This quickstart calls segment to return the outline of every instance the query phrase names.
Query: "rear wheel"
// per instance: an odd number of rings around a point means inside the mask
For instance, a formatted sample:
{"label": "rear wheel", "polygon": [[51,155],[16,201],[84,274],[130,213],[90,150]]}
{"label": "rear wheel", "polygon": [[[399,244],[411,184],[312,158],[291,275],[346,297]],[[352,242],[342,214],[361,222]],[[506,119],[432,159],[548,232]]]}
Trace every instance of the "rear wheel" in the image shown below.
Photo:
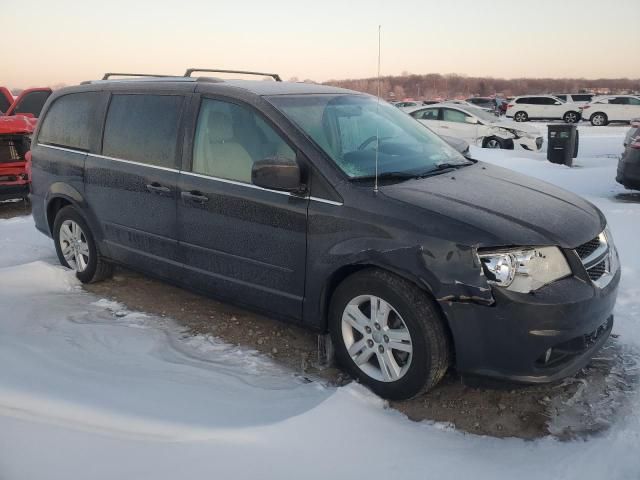
{"label": "rear wheel", "polygon": [[332,298],[329,315],[330,329],[338,361],[352,376],[381,396],[390,399],[404,399],[413,397],[436,385],[446,373],[450,360],[449,338],[438,310],[426,294],[411,283],[391,273],[376,269],[367,269],[348,277],[336,290]]}
{"label": "rear wheel", "polygon": [[571,111],[564,113],[563,120],[567,123],[576,123],[580,120],[580,116],[577,112]]}
{"label": "rear wheel", "polygon": [[54,221],[53,234],[57,254],[61,264],[75,271],[78,279],[84,283],[93,283],[108,277],[112,274],[112,265],[102,258],[89,227],[83,217],[71,205],[61,209],[57,214]]}
{"label": "rear wheel", "polygon": [[514,113],[514,117],[513,117],[516,122],[523,122],[528,121],[528,114],[525,112],[521,111]]}
{"label": "rear wheel", "polygon": [[608,119],[607,115],[601,112],[597,112],[590,117],[590,121],[593,126],[606,126],[608,123]]}

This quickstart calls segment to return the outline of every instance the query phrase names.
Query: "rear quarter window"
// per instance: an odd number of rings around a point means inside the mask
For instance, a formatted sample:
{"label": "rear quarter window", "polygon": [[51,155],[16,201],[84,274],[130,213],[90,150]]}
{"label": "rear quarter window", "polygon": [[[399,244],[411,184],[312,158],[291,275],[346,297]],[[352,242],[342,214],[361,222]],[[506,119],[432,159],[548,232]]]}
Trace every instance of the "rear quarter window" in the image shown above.
{"label": "rear quarter window", "polygon": [[103,155],[115,158],[164,167],[175,168],[176,162],[179,120],[184,100],[183,96],[173,95],[127,94],[114,94],[111,99],[105,124],[103,142]]}
{"label": "rear quarter window", "polygon": [[96,115],[99,96],[98,92],[84,92],[64,95],[55,100],[45,114],[38,136],[38,142],[58,146],[88,151],[90,146],[91,127]]}

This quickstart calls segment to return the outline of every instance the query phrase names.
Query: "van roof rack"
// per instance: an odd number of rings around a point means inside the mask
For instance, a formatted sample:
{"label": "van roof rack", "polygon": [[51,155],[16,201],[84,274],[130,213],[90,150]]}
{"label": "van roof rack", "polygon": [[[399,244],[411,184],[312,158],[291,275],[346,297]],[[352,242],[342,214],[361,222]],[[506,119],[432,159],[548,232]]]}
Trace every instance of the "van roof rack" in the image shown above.
{"label": "van roof rack", "polygon": [[203,72],[222,73],[241,74],[262,76],[266,76],[271,77],[277,82],[282,82],[281,77],[277,74],[273,73],[269,73],[249,71],[231,70],[212,69],[190,68],[185,71],[184,77],[191,77],[191,74],[195,72]]}
{"label": "van roof rack", "polygon": [[105,73],[102,79],[103,80],[107,80],[111,77],[113,76],[136,77],[171,77],[175,75],[146,74],[142,73],[125,73],[111,72],[109,73]]}

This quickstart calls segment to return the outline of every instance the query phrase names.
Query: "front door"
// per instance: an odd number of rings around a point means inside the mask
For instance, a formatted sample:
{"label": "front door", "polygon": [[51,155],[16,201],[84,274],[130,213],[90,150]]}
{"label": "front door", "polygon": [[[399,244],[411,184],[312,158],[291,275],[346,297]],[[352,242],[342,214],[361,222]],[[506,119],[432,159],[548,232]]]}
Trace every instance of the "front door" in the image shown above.
{"label": "front door", "polygon": [[101,154],[88,154],[85,166],[85,186],[87,199],[100,224],[105,242],[111,256],[118,261],[170,278],[179,270],[177,259],[177,239],[176,214],[180,124],[186,98],[181,95],[131,94],[115,94],[111,97],[105,122]]}
{"label": "front door", "polygon": [[276,311],[291,319],[301,319],[303,296],[304,298],[308,199],[284,192],[261,188],[251,184],[251,171],[253,163],[264,158],[279,156],[295,159],[296,154],[279,133],[254,109],[245,105],[211,98],[204,98],[193,108],[198,110],[188,171],[181,172],[179,182],[178,220],[179,224],[179,247],[185,267],[184,282],[219,297],[262,310]]}

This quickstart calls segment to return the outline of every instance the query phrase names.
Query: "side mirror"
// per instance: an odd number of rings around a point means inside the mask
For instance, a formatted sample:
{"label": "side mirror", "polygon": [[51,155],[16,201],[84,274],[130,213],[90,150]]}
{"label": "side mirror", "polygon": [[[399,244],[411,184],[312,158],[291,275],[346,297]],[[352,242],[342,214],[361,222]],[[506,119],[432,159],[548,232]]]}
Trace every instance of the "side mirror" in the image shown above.
{"label": "side mirror", "polygon": [[469,124],[477,124],[479,123],[477,118],[473,117],[465,117],[465,122]]}
{"label": "side mirror", "polygon": [[257,186],[268,189],[292,192],[301,190],[301,171],[299,166],[296,161],[279,156],[269,157],[254,163],[252,169],[252,183]]}

